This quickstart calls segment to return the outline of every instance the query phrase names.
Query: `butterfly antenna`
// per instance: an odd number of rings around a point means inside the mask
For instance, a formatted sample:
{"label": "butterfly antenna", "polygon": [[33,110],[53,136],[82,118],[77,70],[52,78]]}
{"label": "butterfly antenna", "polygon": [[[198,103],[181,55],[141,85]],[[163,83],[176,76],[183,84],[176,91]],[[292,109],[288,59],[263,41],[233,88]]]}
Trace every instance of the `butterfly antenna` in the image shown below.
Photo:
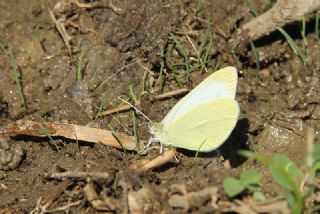
{"label": "butterfly antenna", "polygon": [[134,109],[135,109],[135,111],[142,115],[144,117],[151,123],[153,123],[152,120],[147,117],[147,116],[134,106],[132,104],[125,100],[120,97],[117,98],[119,99],[130,106]]}

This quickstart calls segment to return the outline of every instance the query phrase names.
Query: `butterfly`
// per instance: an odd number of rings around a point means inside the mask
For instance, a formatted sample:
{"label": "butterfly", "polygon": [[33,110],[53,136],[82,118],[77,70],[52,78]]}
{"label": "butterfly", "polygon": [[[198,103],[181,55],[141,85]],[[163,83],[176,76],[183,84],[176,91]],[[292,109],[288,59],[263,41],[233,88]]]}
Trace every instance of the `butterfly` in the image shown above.
{"label": "butterfly", "polygon": [[240,111],[238,102],[235,99],[237,83],[237,71],[235,67],[230,66],[219,70],[209,76],[192,90],[192,91],[179,101],[169,112],[160,123],[154,123],[150,128],[151,137],[149,142],[159,142],[164,145],[169,145],[195,151],[206,152],[212,151],[222,145],[229,136],[237,123]]}

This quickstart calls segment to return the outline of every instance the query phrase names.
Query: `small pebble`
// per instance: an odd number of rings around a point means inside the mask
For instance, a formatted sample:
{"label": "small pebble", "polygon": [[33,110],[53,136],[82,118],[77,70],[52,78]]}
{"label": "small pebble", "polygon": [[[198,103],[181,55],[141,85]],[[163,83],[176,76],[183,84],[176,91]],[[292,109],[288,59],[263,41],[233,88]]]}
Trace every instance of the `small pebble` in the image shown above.
{"label": "small pebble", "polygon": [[6,170],[4,171],[12,170],[18,167],[23,159],[25,155],[25,151],[24,150],[21,146],[17,145],[11,144],[5,139],[4,138],[0,138],[0,170]]}

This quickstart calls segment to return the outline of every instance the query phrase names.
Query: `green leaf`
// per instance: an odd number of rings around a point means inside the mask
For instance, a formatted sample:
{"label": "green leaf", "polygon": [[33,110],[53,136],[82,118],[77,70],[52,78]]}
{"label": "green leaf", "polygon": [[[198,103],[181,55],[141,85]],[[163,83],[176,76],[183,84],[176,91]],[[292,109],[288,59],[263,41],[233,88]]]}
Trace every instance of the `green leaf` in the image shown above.
{"label": "green leaf", "polygon": [[274,155],[271,159],[269,166],[271,173],[274,179],[278,184],[291,191],[295,191],[300,188],[299,187],[302,180],[303,175],[301,171],[296,165],[296,164],[291,161],[288,157],[284,155],[278,154],[279,155]]}
{"label": "green leaf", "polygon": [[265,165],[268,165],[270,163],[271,159],[268,157],[264,155],[257,153],[246,150],[240,150],[239,153],[241,155],[248,158],[252,158],[257,160]]}
{"label": "green leaf", "polygon": [[277,154],[270,158],[266,156],[261,154],[248,151],[240,151],[240,154],[247,157],[256,159],[257,160],[261,162],[265,165],[268,166],[274,179],[278,184],[291,191],[296,191],[299,186],[303,176],[301,171],[287,156],[279,154]]}
{"label": "green leaf", "polygon": [[286,198],[289,206],[293,214],[301,214],[303,209],[303,200],[301,199],[302,200],[297,200],[297,199],[296,195],[291,192],[290,192],[286,194]]}
{"label": "green leaf", "polygon": [[229,197],[233,197],[239,194],[243,191],[244,191],[245,187],[240,181],[236,179],[231,177],[227,177],[224,181],[223,183],[224,191],[227,193]]}
{"label": "green leaf", "polygon": [[312,174],[315,176],[317,173],[318,172],[320,171],[320,162],[316,162],[312,167]]}
{"label": "green leaf", "polygon": [[246,187],[250,192],[254,192],[259,190],[259,185],[257,184],[250,184],[252,185],[247,185]]}
{"label": "green leaf", "polygon": [[266,201],[266,197],[263,193],[259,191],[255,191],[253,194],[253,198],[258,201]]}
{"label": "green leaf", "polygon": [[316,162],[320,162],[320,145],[318,144],[314,144],[313,153],[313,161]]}
{"label": "green leaf", "polygon": [[302,171],[285,155],[274,155],[269,166],[272,175],[275,181],[280,185],[288,190],[287,197],[286,197],[289,205],[293,213],[301,213],[304,201],[303,197],[303,193],[300,189],[300,187],[303,177]]}
{"label": "green leaf", "polygon": [[[313,150],[312,153],[312,163],[313,161],[311,169],[312,176],[315,176],[316,174],[320,169],[320,145],[318,144],[314,144]],[[306,154],[303,159],[303,164],[306,165],[307,163],[307,157],[308,159],[307,155],[309,154]]]}
{"label": "green leaf", "polygon": [[240,180],[243,184],[244,186],[253,185],[258,185],[260,181],[261,177],[259,171],[255,170],[245,170],[247,171],[243,171],[240,176]]}

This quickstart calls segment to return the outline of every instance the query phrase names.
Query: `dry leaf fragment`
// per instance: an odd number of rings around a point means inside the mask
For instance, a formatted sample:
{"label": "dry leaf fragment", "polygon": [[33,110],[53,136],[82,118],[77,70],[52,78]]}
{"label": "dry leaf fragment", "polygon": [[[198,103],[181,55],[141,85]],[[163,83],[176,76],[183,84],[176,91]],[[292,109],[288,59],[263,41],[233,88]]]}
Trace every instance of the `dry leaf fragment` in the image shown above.
{"label": "dry leaf fragment", "polygon": [[[136,142],[134,137],[119,133],[118,133],[121,143],[116,138],[111,131],[103,129],[94,128],[83,126],[71,124],[62,123],[40,122],[31,121],[25,120],[21,120],[11,124],[6,128],[0,131],[0,134],[7,134],[28,135],[41,137],[52,136],[59,136],[75,140],[91,142],[95,143],[99,143],[121,149],[124,148],[127,150],[135,150],[136,146]],[[144,142],[140,140],[141,145],[139,146],[143,146]]]}

